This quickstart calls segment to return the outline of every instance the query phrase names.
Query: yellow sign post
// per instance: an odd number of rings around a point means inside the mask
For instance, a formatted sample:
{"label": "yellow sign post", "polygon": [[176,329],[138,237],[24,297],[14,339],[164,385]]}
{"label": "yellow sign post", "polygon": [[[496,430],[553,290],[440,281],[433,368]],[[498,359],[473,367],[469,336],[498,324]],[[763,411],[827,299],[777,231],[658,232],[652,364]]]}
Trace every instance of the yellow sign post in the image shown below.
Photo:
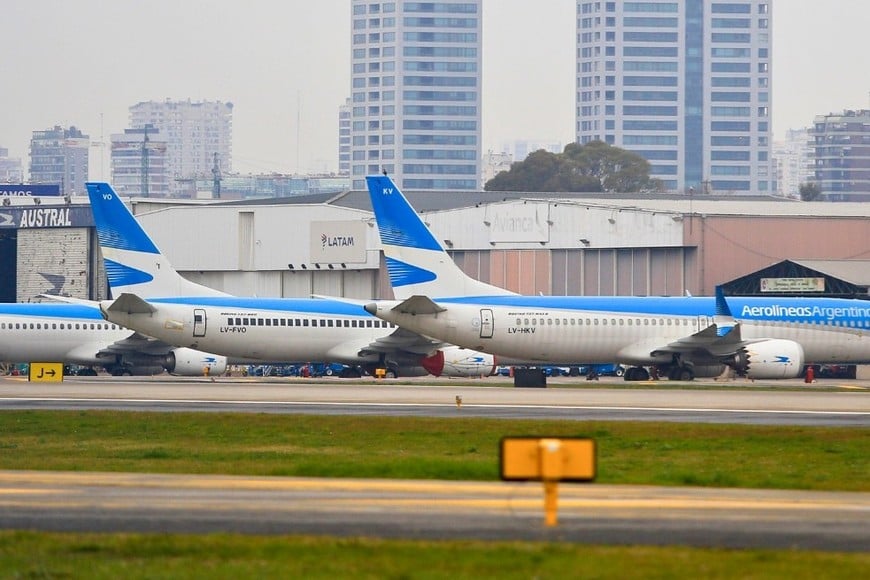
{"label": "yellow sign post", "polygon": [[31,382],[63,382],[63,363],[53,363],[31,362],[29,366],[28,380]]}
{"label": "yellow sign post", "polygon": [[506,437],[501,440],[500,453],[500,465],[501,479],[507,481],[542,481],[544,485],[545,501],[545,525],[554,527],[557,523],[558,497],[558,481],[586,482],[594,480],[596,473],[596,449],[594,440],[586,438],[524,437]]}

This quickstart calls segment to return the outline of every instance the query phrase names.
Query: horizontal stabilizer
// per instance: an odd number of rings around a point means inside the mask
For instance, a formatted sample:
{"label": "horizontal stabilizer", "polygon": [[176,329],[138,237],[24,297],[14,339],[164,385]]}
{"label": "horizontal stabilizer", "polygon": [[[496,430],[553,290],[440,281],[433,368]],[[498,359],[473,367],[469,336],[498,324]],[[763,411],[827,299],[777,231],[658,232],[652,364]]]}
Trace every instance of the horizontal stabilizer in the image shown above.
{"label": "horizontal stabilizer", "polygon": [[99,302],[91,300],[68,296],[64,296],[53,294],[40,294],[39,296],[53,302],[81,305],[84,306],[90,306],[94,307],[99,306]]}
{"label": "horizontal stabilizer", "polygon": [[392,310],[407,314],[426,315],[437,314],[446,310],[445,308],[439,305],[426,296],[415,295],[407,299],[395,306]]}
{"label": "horizontal stabilizer", "polygon": [[149,303],[135,294],[127,293],[123,293],[106,308],[107,311],[131,314],[150,314],[156,312],[156,309]]}

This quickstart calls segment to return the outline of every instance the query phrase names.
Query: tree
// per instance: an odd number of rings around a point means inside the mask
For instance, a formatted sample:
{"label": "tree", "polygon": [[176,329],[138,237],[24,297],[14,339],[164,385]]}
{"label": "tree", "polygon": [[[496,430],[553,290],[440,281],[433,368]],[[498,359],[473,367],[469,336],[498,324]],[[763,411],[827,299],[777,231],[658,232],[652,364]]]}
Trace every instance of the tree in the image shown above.
{"label": "tree", "polygon": [[807,182],[800,184],[799,189],[800,198],[804,201],[811,201],[818,200],[821,196],[821,191],[817,183],[813,182]]}
{"label": "tree", "polygon": [[535,151],[523,161],[513,163],[509,171],[500,173],[485,184],[485,191],[580,192],[598,192],[607,191],[632,192],[658,188],[658,182],[649,178],[650,164],[638,155],[599,141],[595,141],[584,145],[574,143],[567,145],[562,154],[554,154],[543,150]]}

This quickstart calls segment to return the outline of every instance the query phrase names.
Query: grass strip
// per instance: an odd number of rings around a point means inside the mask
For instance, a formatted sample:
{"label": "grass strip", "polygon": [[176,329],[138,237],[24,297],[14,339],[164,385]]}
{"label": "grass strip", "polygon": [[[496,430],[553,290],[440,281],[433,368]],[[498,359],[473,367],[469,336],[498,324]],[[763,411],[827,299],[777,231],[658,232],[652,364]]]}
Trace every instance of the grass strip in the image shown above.
{"label": "grass strip", "polygon": [[337,477],[357,477],[458,480],[498,480],[498,443],[505,435],[585,436],[595,438],[598,448],[598,479],[600,483],[860,491],[870,491],[870,456],[867,452],[870,428],[855,428],[632,422],[595,422],[453,418],[391,417],[208,413],[165,413],[106,411],[5,411],[0,414],[0,469],[16,469]]}
{"label": "grass strip", "polygon": [[99,579],[178,578],[188,579],[289,578],[323,579],[345,578],[374,579],[485,578],[596,578],[600,579],[647,578],[789,578],[793,580],[828,578],[861,578],[870,566],[870,554],[777,550],[737,550],[672,547],[638,547],[594,546],[552,542],[404,541],[351,538],[323,538],[303,536],[179,535],[118,534],[109,535],[18,532],[0,532],[0,576],[11,578],[78,578]]}

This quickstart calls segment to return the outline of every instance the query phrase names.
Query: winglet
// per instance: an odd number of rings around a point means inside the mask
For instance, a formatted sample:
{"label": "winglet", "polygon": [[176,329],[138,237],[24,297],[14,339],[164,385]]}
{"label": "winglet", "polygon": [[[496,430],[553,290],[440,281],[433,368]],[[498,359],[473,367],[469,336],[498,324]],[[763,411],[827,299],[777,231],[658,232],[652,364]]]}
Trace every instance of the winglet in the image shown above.
{"label": "winglet", "polygon": [[514,293],[471,278],[460,269],[438,241],[390,177],[386,175],[372,175],[365,177],[377,223],[390,280],[395,296],[400,299],[418,295],[434,297],[478,296],[510,295]]}
{"label": "winglet", "polygon": [[724,289],[720,286],[716,286],[715,319],[719,336],[725,336],[729,334],[732,329],[736,326],[736,322],[728,305],[724,295]]}
{"label": "winglet", "polygon": [[133,292],[145,298],[177,296],[206,296],[227,295],[222,292],[186,280],[171,265],[108,183],[88,182],[86,184],[105,266],[107,277],[113,296],[118,296],[125,292]]}
{"label": "winglet", "polygon": [[716,315],[722,316],[733,317],[730,309],[725,298],[724,291],[722,287],[717,285],[715,289],[716,307]]}

